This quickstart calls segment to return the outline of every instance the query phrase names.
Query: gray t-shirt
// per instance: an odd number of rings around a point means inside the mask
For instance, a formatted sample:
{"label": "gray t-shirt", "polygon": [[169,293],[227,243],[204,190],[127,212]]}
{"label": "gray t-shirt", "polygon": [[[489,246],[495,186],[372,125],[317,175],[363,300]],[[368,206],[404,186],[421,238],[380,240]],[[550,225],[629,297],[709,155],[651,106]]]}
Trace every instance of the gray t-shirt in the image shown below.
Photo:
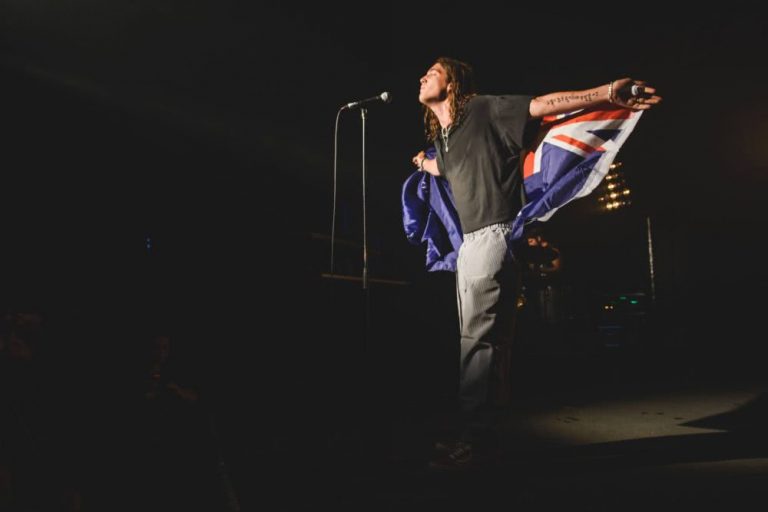
{"label": "gray t-shirt", "polygon": [[447,136],[447,149],[443,138],[439,134],[436,142],[438,170],[450,183],[463,233],[468,233],[492,224],[512,221],[522,206],[522,188],[521,157],[527,129],[538,125],[538,121],[532,123],[529,114],[529,107],[532,97],[523,95],[479,95],[469,100],[459,124],[452,127]]}

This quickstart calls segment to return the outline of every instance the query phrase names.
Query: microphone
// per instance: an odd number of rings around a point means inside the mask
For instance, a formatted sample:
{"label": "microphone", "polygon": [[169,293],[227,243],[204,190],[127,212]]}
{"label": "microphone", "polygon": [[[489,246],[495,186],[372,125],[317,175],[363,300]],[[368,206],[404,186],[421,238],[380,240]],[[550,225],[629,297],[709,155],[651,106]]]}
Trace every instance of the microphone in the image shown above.
{"label": "microphone", "polygon": [[647,98],[651,96],[651,95],[647,93],[645,87],[642,85],[636,84],[627,84],[620,89],[616,91],[617,96],[625,102],[632,98]]}
{"label": "microphone", "polygon": [[386,103],[391,103],[392,97],[390,93],[385,91],[379,95],[365,99],[353,102],[347,103],[346,105],[342,106],[342,110],[347,109],[352,109],[368,103],[379,101]]}

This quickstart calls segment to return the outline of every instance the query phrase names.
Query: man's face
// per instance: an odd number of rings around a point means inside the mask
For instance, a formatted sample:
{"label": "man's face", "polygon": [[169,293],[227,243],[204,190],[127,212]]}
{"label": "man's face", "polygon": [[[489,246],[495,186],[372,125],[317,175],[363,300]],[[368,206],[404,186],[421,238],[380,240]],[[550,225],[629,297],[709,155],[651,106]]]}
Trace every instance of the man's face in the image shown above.
{"label": "man's face", "polygon": [[447,78],[445,70],[441,64],[435,63],[420,79],[420,86],[419,99],[420,103],[425,104],[442,101],[447,98],[448,88]]}

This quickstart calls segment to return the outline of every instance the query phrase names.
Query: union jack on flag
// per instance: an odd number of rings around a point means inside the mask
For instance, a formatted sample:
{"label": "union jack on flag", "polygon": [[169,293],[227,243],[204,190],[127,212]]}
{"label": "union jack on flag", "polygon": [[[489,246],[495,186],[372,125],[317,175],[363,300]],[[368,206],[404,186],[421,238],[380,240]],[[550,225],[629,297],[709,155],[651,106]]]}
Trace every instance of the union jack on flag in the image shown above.
{"label": "union jack on flag", "polygon": [[543,118],[536,148],[525,156],[523,164],[524,187],[527,201],[515,220],[513,226],[512,239],[521,238],[525,224],[536,221],[546,221],[561,207],[573,200],[587,195],[595,189],[607,174],[618,152],[638,122],[642,112],[618,108],[581,110]]}

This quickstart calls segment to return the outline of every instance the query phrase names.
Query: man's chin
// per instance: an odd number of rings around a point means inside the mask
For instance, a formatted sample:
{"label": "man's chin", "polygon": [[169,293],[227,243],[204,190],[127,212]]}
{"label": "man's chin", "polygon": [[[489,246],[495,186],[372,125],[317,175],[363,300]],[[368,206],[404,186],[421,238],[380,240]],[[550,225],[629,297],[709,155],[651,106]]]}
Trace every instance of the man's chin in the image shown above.
{"label": "man's chin", "polygon": [[419,102],[424,105],[428,106],[431,104],[436,102],[436,98],[422,95],[419,95]]}

